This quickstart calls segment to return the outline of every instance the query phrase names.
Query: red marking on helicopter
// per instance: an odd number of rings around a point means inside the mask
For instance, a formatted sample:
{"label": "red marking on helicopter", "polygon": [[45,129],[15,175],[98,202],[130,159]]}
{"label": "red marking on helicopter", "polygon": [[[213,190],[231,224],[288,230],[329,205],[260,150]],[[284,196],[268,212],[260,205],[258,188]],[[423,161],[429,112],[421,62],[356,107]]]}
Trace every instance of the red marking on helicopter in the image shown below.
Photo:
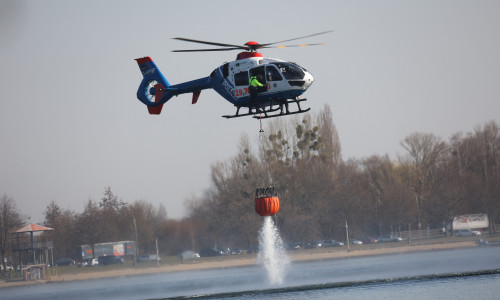
{"label": "red marking on helicopter", "polygon": [[245,89],[236,89],[235,92],[237,97],[246,96],[248,93],[248,88],[243,88]]}
{"label": "red marking on helicopter", "polygon": [[200,95],[201,91],[202,90],[194,92],[193,93],[192,104],[196,104]]}
{"label": "red marking on helicopter", "polygon": [[147,62],[152,62],[153,60],[148,56],[146,57],[135,59],[139,65],[141,65]]}
{"label": "red marking on helicopter", "polygon": [[256,52],[242,52],[238,54],[236,59],[239,60],[240,60],[248,58],[258,57],[262,57],[264,56],[260,53]]}
{"label": "red marking on helicopter", "polygon": [[[157,84],[154,86],[155,94],[155,102],[159,102],[163,94],[164,89],[162,85],[161,84]],[[160,104],[162,105],[151,107],[153,106],[148,106],[148,110],[150,114],[160,114],[163,106],[163,104]]]}

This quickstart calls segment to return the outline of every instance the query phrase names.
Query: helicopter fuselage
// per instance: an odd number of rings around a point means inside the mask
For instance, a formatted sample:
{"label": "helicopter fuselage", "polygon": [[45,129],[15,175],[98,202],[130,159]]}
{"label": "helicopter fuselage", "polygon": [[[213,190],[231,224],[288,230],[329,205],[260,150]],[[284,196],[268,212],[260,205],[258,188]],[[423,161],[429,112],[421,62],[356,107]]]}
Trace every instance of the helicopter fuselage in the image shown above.
{"label": "helicopter fuselage", "polygon": [[[265,58],[258,52],[242,52],[235,61],[228,62],[217,68],[207,77],[183,83],[172,85],[165,79],[151,58],[147,57],[137,59],[140,68],[144,78],[137,93],[138,99],[146,105],[152,114],[159,114],[162,105],[174,96],[187,93],[193,93],[192,104],[196,103],[201,91],[205,89],[213,89],[224,98],[238,108],[245,107],[258,109],[281,104],[291,99],[298,99],[312,84],[314,80],[312,75],[303,68],[294,63],[272,58]],[[255,75],[263,85],[250,93],[249,78]],[[159,107],[156,111],[153,107]]]}
{"label": "helicopter fuselage", "polygon": [[245,107],[255,105],[250,94],[249,85],[249,80],[251,76],[259,76],[259,82],[264,86],[258,89],[258,106],[266,106],[273,102],[279,101],[285,99],[293,99],[301,95],[310,87],[314,80],[312,75],[303,68],[293,63],[281,60],[271,58],[255,57],[250,57],[226,63],[214,70],[210,76],[213,89],[228,101],[232,103],[236,106]]}

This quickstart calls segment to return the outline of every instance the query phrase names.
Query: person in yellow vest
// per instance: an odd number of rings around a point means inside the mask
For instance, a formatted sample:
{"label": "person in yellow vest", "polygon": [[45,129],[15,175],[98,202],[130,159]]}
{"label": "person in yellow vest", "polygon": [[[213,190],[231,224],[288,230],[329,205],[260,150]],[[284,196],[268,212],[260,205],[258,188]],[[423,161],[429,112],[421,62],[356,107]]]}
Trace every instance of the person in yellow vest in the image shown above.
{"label": "person in yellow vest", "polygon": [[250,81],[249,82],[250,86],[257,87],[261,87],[264,85],[258,81],[260,80],[258,79],[262,79],[261,78],[260,74],[259,76],[254,76],[250,77]]}
{"label": "person in yellow vest", "polygon": [[251,76],[249,82],[249,87],[251,99],[254,104],[256,104],[257,100],[258,90],[259,87],[263,87],[263,86],[262,82],[261,84],[262,78],[261,74],[256,76]]}

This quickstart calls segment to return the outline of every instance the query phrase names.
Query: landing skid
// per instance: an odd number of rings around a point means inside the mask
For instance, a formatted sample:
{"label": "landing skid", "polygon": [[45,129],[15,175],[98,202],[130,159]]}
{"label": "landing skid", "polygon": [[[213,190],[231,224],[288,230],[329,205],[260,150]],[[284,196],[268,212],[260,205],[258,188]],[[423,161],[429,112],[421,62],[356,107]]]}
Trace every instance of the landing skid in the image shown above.
{"label": "landing skid", "polygon": [[[252,116],[256,119],[264,119],[282,116],[292,115],[295,114],[304,113],[310,110],[310,108],[302,109],[300,105],[300,102],[308,100],[305,98],[303,99],[286,99],[275,108],[273,106],[259,107],[249,107],[248,112],[240,114],[239,111],[241,107],[237,107],[237,111],[235,115],[223,115],[222,117],[229,119],[229,118],[233,118],[247,116]],[[288,104],[293,103],[297,104],[298,110],[296,111],[289,111]]]}
{"label": "landing skid", "polygon": [[264,119],[276,117],[291,115],[296,114],[308,112],[311,109],[309,108],[301,110],[292,112],[282,113],[271,115],[258,116],[254,115],[253,118],[258,119]]}

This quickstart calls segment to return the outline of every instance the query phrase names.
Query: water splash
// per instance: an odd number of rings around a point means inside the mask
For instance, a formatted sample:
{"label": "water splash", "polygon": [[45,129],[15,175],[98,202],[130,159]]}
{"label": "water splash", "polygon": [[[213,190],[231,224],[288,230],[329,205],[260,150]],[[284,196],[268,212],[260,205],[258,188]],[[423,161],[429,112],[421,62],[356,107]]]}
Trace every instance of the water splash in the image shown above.
{"label": "water splash", "polygon": [[259,233],[259,240],[260,250],[258,255],[258,259],[264,266],[267,272],[268,278],[272,285],[281,284],[283,283],[286,270],[290,262],[288,257],[286,254],[283,243],[278,230],[270,216],[266,216],[264,219],[263,225]]}

